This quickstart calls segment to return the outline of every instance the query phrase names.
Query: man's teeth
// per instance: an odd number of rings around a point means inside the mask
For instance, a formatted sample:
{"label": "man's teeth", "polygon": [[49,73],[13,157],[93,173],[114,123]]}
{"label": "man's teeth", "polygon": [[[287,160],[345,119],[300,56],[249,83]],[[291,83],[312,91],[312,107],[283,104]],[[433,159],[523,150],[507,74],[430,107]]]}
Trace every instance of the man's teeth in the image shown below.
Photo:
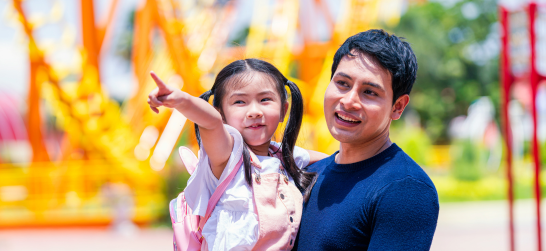
{"label": "man's teeth", "polygon": [[358,121],[342,115],[338,113],[338,115],[337,113],[338,117],[346,121],[351,122],[358,122]]}

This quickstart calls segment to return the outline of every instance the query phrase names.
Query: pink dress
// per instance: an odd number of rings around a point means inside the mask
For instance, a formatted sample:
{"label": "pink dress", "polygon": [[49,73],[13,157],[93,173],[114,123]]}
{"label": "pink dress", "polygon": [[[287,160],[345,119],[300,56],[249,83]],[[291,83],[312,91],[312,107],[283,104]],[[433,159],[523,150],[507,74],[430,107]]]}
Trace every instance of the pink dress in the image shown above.
{"label": "pink dress", "polygon": [[[294,184],[292,178],[287,175],[277,157],[255,156],[251,159],[253,163],[253,187],[248,186],[244,178],[244,167],[239,170],[221,197],[209,219],[203,228],[202,234],[207,244],[209,250],[290,250],[295,239],[301,218],[302,200],[301,194]],[[224,125],[234,139],[234,147],[227,165],[219,180],[212,173],[206,152],[201,147],[197,168],[188,181],[188,184],[184,192],[187,204],[195,215],[204,216],[208,201],[215,189],[227,176],[233,169],[242,156],[242,147],[243,141],[239,131],[228,125]],[[309,156],[306,150],[296,147],[293,154],[299,168],[304,167],[309,163]],[[271,147],[275,150],[278,146],[277,142],[272,142]]]}

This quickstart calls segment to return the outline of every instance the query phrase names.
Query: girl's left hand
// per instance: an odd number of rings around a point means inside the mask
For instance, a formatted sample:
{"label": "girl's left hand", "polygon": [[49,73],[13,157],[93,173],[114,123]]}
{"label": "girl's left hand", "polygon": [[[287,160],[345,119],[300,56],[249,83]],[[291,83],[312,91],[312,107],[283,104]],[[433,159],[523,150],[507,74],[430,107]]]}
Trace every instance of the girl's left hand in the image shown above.
{"label": "girl's left hand", "polygon": [[159,113],[158,107],[163,106],[170,108],[175,108],[180,105],[184,102],[184,96],[188,94],[180,90],[167,85],[153,72],[150,72],[150,74],[157,86],[148,96],[148,103],[150,107],[155,113]]}

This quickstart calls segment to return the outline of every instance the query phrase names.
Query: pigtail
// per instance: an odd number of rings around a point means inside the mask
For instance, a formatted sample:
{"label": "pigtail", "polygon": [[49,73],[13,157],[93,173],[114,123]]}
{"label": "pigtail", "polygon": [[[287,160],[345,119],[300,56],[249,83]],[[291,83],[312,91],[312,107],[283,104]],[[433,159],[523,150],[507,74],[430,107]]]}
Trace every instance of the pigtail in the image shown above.
{"label": "pigtail", "polygon": [[245,179],[247,183],[248,183],[251,188],[252,186],[252,169],[251,164],[250,155],[247,144],[243,142],[243,160]]}
{"label": "pigtail", "polygon": [[[213,94],[212,90],[209,90],[207,91],[198,97],[208,102],[210,98]],[[194,123],[194,128],[196,137],[199,147],[201,147],[201,138],[199,133],[199,129],[198,125]]]}
{"label": "pigtail", "polygon": [[286,84],[290,90],[291,94],[291,106],[289,118],[284,132],[281,145],[282,151],[282,160],[285,164],[285,168],[294,180],[297,187],[303,193],[304,201],[308,200],[312,187],[316,178],[316,173],[306,172],[297,167],[293,157],[293,152],[301,126],[303,115],[303,99],[300,91],[296,84],[288,80],[287,79]]}

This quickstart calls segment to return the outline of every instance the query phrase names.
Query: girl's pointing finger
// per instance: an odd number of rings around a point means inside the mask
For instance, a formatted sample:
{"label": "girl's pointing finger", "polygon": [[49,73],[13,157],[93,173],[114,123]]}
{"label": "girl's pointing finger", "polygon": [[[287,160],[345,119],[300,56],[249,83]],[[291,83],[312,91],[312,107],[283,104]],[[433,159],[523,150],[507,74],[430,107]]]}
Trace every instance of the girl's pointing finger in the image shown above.
{"label": "girl's pointing finger", "polygon": [[151,70],[150,74],[152,78],[158,87],[160,94],[163,91],[169,91],[169,89],[167,85],[152,71]]}

